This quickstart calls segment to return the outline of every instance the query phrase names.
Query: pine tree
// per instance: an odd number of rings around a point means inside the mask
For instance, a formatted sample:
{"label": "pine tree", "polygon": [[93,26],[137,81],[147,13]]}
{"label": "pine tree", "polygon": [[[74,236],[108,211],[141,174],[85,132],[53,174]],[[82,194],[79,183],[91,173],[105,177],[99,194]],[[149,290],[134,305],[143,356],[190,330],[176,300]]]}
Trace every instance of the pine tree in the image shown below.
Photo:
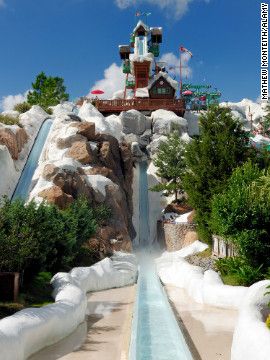
{"label": "pine tree", "polygon": [[66,88],[64,85],[64,81],[61,77],[56,77],[46,76],[44,72],[42,72],[36,76],[36,82],[32,83],[33,91],[29,91],[27,98],[27,102],[32,105],[38,104],[46,110],[50,106],[54,106],[58,104],[62,101],[67,101],[69,98],[69,96],[66,92],[65,94]]}
{"label": "pine tree", "polygon": [[248,146],[248,139],[239,121],[232,117],[230,109],[216,106],[211,108],[204,114],[200,116],[200,136],[187,145],[185,158],[187,166],[187,172],[183,180],[184,188],[187,193],[190,205],[194,207],[196,211],[196,219],[198,226],[199,237],[203,240],[210,240],[209,220],[210,216],[211,200],[214,194],[222,192],[234,168],[246,161],[252,150]]}
{"label": "pine tree", "polygon": [[184,154],[185,150],[185,144],[180,138],[177,132],[175,130],[173,133],[169,134],[167,140],[161,143],[158,150],[156,158],[153,160],[154,164],[157,168],[157,175],[167,181],[164,183],[160,183],[150,189],[150,190],[155,191],[165,191],[169,194],[174,193],[176,201],[178,198],[178,193],[183,193],[181,178],[185,170]]}

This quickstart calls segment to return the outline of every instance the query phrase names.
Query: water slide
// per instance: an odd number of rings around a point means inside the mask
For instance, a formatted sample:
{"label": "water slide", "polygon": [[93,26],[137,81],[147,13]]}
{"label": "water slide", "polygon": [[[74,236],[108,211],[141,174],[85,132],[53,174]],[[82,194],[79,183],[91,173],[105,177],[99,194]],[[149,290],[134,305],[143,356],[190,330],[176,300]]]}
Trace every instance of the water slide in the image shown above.
{"label": "water slide", "polygon": [[154,261],[147,244],[149,240],[148,189],[147,174],[147,162],[139,163],[140,169],[140,227],[139,231],[140,241],[140,248],[138,252],[139,270],[139,275],[137,287],[137,295],[134,312],[132,330],[129,359],[132,360],[192,360],[193,358],[171,308],[166,294],[157,275]]}
{"label": "water slide", "polygon": [[12,196],[12,200],[21,199],[25,201],[27,200],[29,193],[31,189],[31,184],[34,173],[38,165],[39,158],[50,130],[52,123],[52,119],[48,118],[43,123],[39,131],[34,143],[27,160],[18,182],[14,192]]}

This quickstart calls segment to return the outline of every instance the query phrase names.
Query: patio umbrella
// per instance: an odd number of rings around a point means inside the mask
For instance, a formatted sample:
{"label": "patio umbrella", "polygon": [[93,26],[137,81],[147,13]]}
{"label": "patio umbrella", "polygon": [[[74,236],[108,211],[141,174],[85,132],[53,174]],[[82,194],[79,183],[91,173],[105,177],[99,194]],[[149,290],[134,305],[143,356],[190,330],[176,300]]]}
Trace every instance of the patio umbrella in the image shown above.
{"label": "patio umbrella", "polygon": [[206,100],[206,96],[204,95],[200,97],[201,102],[202,101],[205,101]]}
{"label": "patio umbrella", "polygon": [[98,95],[104,94],[104,91],[97,89],[94,90],[93,91],[92,89],[91,94]]}
{"label": "patio umbrella", "polygon": [[188,95],[192,95],[194,93],[190,90],[187,90],[183,92],[183,95],[188,96]]}

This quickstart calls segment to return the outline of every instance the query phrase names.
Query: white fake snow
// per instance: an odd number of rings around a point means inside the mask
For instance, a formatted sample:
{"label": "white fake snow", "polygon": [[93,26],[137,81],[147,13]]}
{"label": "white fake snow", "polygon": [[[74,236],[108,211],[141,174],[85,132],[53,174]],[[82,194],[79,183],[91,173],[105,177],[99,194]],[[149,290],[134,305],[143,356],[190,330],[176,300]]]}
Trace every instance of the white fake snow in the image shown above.
{"label": "white fake snow", "polygon": [[135,255],[117,252],[110,258],[106,258],[90,267],[80,268],[75,268],[69,273],[58,273],[53,277],[52,282],[54,289],[55,303],[39,308],[30,308],[20,311],[9,317],[0,320],[0,339],[1,359],[6,360],[24,360],[37,351],[58,341],[65,337],[74,331],[80,323],[84,321],[87,308],[87,300],[86,293],[90,291],[95,291],[134,284],[137,277],[137,265]]}
{"label": "white fake snow", "polygon": [[97,132],[108,134],[113,136],[119,140],[120,140],[123,135],[122,132],[122,126],[121,121],[120,121],[118,116],[114,115],[111,115],[107,117],[104,117],[91,103],[85,102],[82,106],[79,111],[78,116],[82,118],[82,120],[95,123],[96,131]]}
{"label": "white fake snow", "polygon": [[153,133],[162,135],[166,135],[172,132],[172,128],[175,125],[179,127],[180,132],[186,132],[188,124],[186,119],[183,118],[178,116],[174,113],[174,112],[166,110],[160,109],[153,112],[152,112],[151,116],[153,123]]}
{"label": "white fake snow", "polygon": [[154,77],[149,83],[148,89],[151,89],[152,85],[161,77],[165,78],[176,91],[178,88],[178,83],[177,81],[172,79],[168,74],[168,73],[160,71],[157,75],[154,76]]}
{"label": "white fake snow", "polygon": [[185,288],[190,297],[200,303],[220,307],[234,309],[238,309],[240,306],[247,291],[247,288],[242,286],[234,286],[224,285],[218,274],[214,271],[210,270],[203,272],[202,268],[189,264],[183,257],[202,251],[208,247],[207,245],[195,240],[194,243],[176,252],[171,253],[167,252],[163,253],[161,257],[156,260],[158,273],[163,283]]}
{"label": "white fake snow", "polygon": [[[6,150],[1,149],[0,154],[0,166],[1,174],[5,173],[5,176],[2,176],[0,182],[0,196],[5,195],[11,197],[14,191],[29,154],[34,143],[35,139],[42,124],[49,116],[40,106],[34,105],[30,110],[24,113],[19,116],[20,122],[22,125],[28,136],[28,140],[19,154],[18,160],[13,161],[13,159],[6,154]],[[8,126],[12,131],[15,130],[14,126]],[[15,112],[3,112],[7,114],[7,113],[15,115]]]}
{"label": "white fake snow", "polygon": [[266,326],[262,313],[262,309],[269,312],[268,304],[270,301],[270,295],[265,296],[266,286],[270,284],[270,280],[264,280],[256,283],[249,287],[246,293],[241,306],[238,319],[234,333],[231,354],[231,360],[269,360],[270,348],[270,331]]}
{"label": "white fake snow", "polygon": [[112,99],[123,99],[124,97],[124,90],[119,90],[115,92],[114,92],[112,96]]}
{"label": "white fake snow", "polygon": [[85,177],[89,185],[93,188],[95,192],[103,194],[102,195],[103,200],[105,200],[106,194],[106,186],[108,185],[112,185],[118,187],[115,183],[114,183],[108,178],[102,175],[98,175],[86,175]]}
{"label": "white fake snow", "polygon": [[13,160],[9,152],[8,148],[4,145],[0,145],[0,196],[6,194],[12,194],[13,191],[16,186],[18,175],[15,168]]}
{"label": "white fake snow", "polygon": [[135,93],[135,97],[144,98],[149,98],[149,93],[148,88],[137,88]]}
{"label": "white fake snow", "polygon": [[193,212],[191,211],[189,212],[176,217],[175,220],[176,223],[187,223],[188,221],[188,216]]}

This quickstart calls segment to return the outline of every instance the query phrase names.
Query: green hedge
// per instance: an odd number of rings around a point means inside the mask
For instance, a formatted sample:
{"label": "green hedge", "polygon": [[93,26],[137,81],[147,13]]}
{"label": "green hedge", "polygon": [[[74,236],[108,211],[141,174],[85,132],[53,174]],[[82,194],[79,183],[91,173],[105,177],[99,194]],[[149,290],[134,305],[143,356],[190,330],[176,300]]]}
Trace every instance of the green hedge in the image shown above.
{"label": "green hedge", "polygon": [[73,203],[70,207],[65,210],[60,210],[55,206],[42,203],[38,206],[33,201],[27,204],[19,200],[12,202],[5,197],[0,205],[0,271],[15,271],[27,273],[32,277],[41,271],[49,271],[52,273],[69,270],[74,264],[74,259],[79,256],[82,246],[95,232],[99,223],[101,223],[110,213],[108,209],[103,206],[96,209],[91,208],[86,200],[79,199]]}
{"label": "green hedge", "polygon": [[217,234],[232,242],[237,248],[239,255],[243,256],[250,265],[267,267],[270,266],[270,261],[269,257],[270,251],[270,174],[260,169],[249,161],[241,167],[236,169],[229,180],[227,188],[220,194],[214,196],[212,203],[211,224],[211,230]]}

